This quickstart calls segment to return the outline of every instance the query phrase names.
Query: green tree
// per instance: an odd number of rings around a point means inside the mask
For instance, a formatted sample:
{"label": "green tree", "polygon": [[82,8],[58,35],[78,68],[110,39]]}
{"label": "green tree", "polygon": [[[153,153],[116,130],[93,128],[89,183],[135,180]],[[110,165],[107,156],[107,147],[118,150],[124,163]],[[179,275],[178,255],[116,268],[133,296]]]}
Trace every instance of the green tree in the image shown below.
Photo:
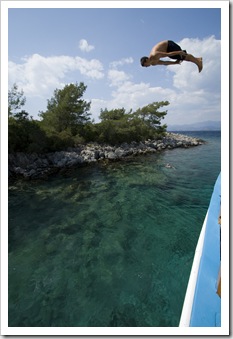
{"label": "green tree", "polygon": [[124,108],[108,110],[105,108],[103,111],[102,108],[100,114],[99,119],[100,117],[101,121],[97,126],[98,132],[99,130],[98,137],[98,141],[107,143],[114,144],[120,143],[126,141],[130,138],[130,132],[128,124],[128,119],[129,113],[126,113],[126,110]]}
{"label": "green tree", "polygon": [[45,133],[41,128],[38,121],[32,120],[25,118],[16,119],[10,116],[8,124],[8,147],[9,153],[18,152],[24,152],[31,153],[35,152],[37,153],[44,152],[48,150],[48,139]]}
{"label": "green tree", "polygon": [[106,107],[103,111],[103,109],[101,109],[99,119],[100,117],[101,121],[112,120],[120,120],[125,116],[126,112],[124,108],[118,109],[107,110]]}
{"label": "green tree", "polygon": [[54,91],[54,95],[48,102],[47,107],[47,111],[39,114],[42,118],[42,122],[45,129],[50,131],[59,133],[67,130],[71,131],[72,135],[76,135],[81,127],[89,121],[90,121],[90,101],[89,103],[82,99],[82,97],[87,87],[81,82],[80,84],[76,83],[67,85],[62,89],[57,89]]}
{"label": "green tree", "polygon": [[101,122],[96,126],[98,131],[98,141],[103,142],[114,144],[125,142],[138,141],[144,141],[148,139],[156,138],[165,132],[167,127],[166,124],[161,125],[161,121],[167,113],[167,111],[161,111],[159,110],[161,107],[169,105],[169,101],[163,101],[161,102],[155,102],[143,107],[139,109],[134,112],[133,113],[131,109],[127,114],[124,108],[120,109],[106,110],[101,110],[100,116]]}
{"label": "green tree", "polygon": [[26,98],[24,95],[24,94],[23,90],[19,91],[16,83],[14,83],[12,87],[8,92],[8,115],[9,117],[19,113],[18,111],[24,106],[26,102]]}
{"label": "green tree", "polygon": [[169,105],[169,102],[167,101],[162,101],[160,102],[154,102],[148,105],[138,109],[134,114],[138,117],[150,127],[155,128],[159,128],[160,131],[161,129],[161,120],[166,116],[167,112],[167,110],[165,111],[158,111],[161,107]]}

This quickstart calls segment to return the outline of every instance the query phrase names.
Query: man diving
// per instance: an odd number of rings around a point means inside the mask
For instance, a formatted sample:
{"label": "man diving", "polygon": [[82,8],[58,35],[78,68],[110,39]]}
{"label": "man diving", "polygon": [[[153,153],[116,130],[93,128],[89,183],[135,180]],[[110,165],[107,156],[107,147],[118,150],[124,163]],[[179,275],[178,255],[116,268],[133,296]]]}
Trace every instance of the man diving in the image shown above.
{"label": "man diving", "polygon": [[[203,67],[202,58],[201,56],[197,58],[192,55],[187,53],[186,50],[182,50],[180,46],[174,42],[170,40],[167,40],[160,42],[153,47],[149,55],[149,57],[145,56],[140,59],[141,64],[144,68],[145,67],[160,65],[170,65],[179,64],[183,61],[187,61],[192,62],[197,65],[199,72],[201,72]],[[164,61],[159,59],[164,58],[167,57],[174,59],[177,61]]]}

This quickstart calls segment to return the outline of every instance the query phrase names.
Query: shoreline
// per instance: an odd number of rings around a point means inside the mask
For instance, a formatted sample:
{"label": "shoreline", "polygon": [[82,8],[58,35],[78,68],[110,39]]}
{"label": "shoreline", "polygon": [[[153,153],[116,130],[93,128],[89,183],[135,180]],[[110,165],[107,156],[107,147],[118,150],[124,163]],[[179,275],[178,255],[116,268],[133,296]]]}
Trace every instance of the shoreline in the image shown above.
{"label": "shoreline", "polygon": [[204,144],[205,141],[195,137],[191,137],[178,133],[166,132],[165,136],[157,140],[148,140],[144,142],[139,142],[123,143],[117,146],[105,145],[94,143],[89,143],[86,145],[80,145],[75,148],[69,148],[65,151],[59,151],[41,154],[35,154],[17,153],[8,155],[8,176],[11,180],[22,178],[29,180],[32,179],[47,179],[51,175],[77,167],[82,167],[100,162],[119,161],[127,158],[159,152],[167,149],[171,150],[178,147],[185,148],[193,147]]}

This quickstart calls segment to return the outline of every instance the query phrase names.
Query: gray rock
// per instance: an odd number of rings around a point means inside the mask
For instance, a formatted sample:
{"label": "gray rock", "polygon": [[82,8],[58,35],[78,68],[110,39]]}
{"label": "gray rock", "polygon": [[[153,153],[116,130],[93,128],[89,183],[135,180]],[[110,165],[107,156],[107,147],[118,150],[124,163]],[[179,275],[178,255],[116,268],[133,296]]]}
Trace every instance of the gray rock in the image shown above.
{"label": "gray rock", "polygon": [[125,157],[127,153],[127,151],[125,151],[125,150],[121,148],[117,148],[115,151],[115,155],[116,154],[118,158]]}
{"label": "gray rock", "polygon": [[112,160],[118,159],[117,158],[117,154],[115,152],[111,151],[109,152],[105,152],[105,158]]}
{"label": "gray rock", "polygon": [[9,177],[16,175],[16,176],[20,175],[28,179],[29,178],[46,177],[50,174],[58,171],[67,169],[74,166],[80,166],[83,164],[90,164],[104,159],[115,160],[130,156],[142,155],[159,151],[166,149],[172,149],[178,147],[184,147],[186,148],[203,144],[205,141],[175,133],[166,133],[164,138],[157,140],[148,140],[144,142],[139,142],[123,143],[118,147],[108,145],[102,146],[96,143],[87,145],[81,145],[76,148],[70,148],[66,151],[57,152],[45,154],[27,154],[23,153],[9,154],[8,159],[8,169]]}

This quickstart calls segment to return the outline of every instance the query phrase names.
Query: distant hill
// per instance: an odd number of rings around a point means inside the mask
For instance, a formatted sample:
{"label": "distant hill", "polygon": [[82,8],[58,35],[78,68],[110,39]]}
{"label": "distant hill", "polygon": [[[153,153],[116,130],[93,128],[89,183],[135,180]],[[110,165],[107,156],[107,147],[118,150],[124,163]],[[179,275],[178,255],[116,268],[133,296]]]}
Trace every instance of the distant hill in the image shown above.
{"label": "distant hill", "polygon": [[204,122],[200,122],[192,124],[174,125],[168,125],[167,130],[170,131],[212,131],[221,130],[221,122],[219,121],[206,121]]}

